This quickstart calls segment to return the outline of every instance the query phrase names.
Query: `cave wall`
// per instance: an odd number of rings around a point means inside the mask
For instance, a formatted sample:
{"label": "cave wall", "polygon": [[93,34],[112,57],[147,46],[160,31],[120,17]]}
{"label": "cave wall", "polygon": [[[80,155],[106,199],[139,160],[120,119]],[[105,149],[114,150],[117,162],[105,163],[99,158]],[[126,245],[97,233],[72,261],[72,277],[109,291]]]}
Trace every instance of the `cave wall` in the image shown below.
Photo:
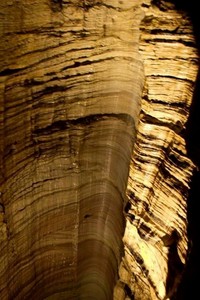
{"label": "cave wall", "polygon": [[198,68],[198,48],[194,24],[187,8],[168,1],[141,1],[95,0],[91,1],[19,0],[15,2],[3,0],[0,4],[0,94],[0,160],[1,164],[0,181],[0,298],[4,300],[11,299],[124,299],[159,300],[174,297],[187,264],[190,242],[188,231],[188,199],[192,176],[197,164],[188,147],[189,141],[187,127]]}
{"label": "cave wall", "polygon": [[81,1],[20,0],[15,2],[4,0],[0,2],[1,19],[1,74],[1,200],[0,291],[0,299],[111,299],[114,286],[118,276],[118,268],[123,251],[122,238],[125,224],[123,211],[130,161],[139,115],[144,76],[143,66],[139,52],[139,25],[143,16],[139,1]]}
{"label": "cave wall", "polygon": [[[184,276],[184,286],[189,285],[189,278],[193,268],[190,264],[190,273],[186,274],[186,266],[190,263],[189,259],[191,251],[191,246],[193,242],[188,232],[189,223],[192,219],[191,210],[191,200],[195,208],[194,195],[190,196],[190,190],[193,172],[196,172],[198,164],[196,164],[198,155],[196,150],[196,161],[188,149],[192,142],[188,138],[188,123],[197,77],[199,60],[198,43],[196,32],[196,25],[193,21],[194,14],[182,4],[168,1],[143,1],[145,16],[141,24],[140,52],[144,60],[145,83],[143,94],[141,111],[136,143],[131,161],[127,193],[129,200],[126,210],[126,229],[124,237],[125,252],[119,272],[120,278],[115,290],[116,298],[129,299],[180,299],[187,299],[191,297],[194,293],[177,296],[182,292],[177,292],[181,281]],[[199,110],[195,110],[197,115]]]}

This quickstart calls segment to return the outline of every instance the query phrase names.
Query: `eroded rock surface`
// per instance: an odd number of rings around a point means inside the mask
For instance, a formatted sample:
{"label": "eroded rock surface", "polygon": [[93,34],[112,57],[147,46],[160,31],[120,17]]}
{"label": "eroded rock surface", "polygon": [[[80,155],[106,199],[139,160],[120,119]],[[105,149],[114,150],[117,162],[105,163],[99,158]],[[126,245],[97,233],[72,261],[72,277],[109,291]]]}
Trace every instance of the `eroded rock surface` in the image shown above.
{"label": "eroded rock surface", "polygon": [[[0,5],[0,159],[0,300],[41,299],[95,299],[100,300],[113,299],[113,287],[115,300],[133,299],[138,300],[168,300],[174,293],[180,280],[188,255],[187,218],[187,200],[191,177],[195,166],[188,157],[183,133],[188,118],[198,66],[198,55],[191,21],[187,13],[179,10],[170,1],[110,0],[70,0],[23,0],[13,1],[1,0]],[[126,220],[123,213],[124,205]]]}
{"label": "eroded rock surface", "polygon": [[175,5],[167,1],[147,1],[143,3],[145,14],[141,27],[141,35],[140,50],[144,61],[144,65],[146,82],[143,96],[141,113],[136,142],[130,169],[127,193],[129,200],[127,208],[126,229],[124,237],[125,253],[120,269],[120,280],[115,291],[117,299],[135,299],[139,300],[156,299],[169,299],[175,292],[179,283],[186,263],[188,252],[187,223],[187,200],[192,174],[195,166],[187,156],[186,145],[183,134],[188,116],[198,69],[198,54],[192,24],[188,13],[176,9]]}

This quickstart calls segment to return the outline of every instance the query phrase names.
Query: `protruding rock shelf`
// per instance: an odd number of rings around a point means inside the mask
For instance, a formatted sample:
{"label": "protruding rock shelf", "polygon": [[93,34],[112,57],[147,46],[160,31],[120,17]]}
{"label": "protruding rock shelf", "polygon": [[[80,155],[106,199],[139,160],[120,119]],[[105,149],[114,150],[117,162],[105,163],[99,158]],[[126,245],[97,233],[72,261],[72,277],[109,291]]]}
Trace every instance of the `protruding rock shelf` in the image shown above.
{"label": "protruding rock shelf", "polygon": [[168,1],[143,1],[143,8],[145,12],[145,17],[141,25],[141,32],[140,51],[144,61],[145,82],[139,126],[130,169],[127,193],[129,200],[127,207],[126,230],[123,238],[125,249],[125,254],[119,271],[120,279],[115,290],[115,299],[156,300],[170,299],[176,291],[188,257],[187,219],[187,201],[191,178],[195,166],[187,156],[186,145],[184,138],[184,132],[190,109],[198,68],[198,54],[191,20],[187,12],[177,10],[175,5]]}

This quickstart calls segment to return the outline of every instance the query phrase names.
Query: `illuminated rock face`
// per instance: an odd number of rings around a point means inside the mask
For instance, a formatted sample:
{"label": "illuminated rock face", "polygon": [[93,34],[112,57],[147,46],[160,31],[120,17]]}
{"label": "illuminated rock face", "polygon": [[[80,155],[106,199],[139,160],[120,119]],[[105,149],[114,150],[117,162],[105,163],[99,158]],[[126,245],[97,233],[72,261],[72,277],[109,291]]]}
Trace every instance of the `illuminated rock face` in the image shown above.
{"label": "illuminated rock face", "polygon": [[150,1],[146,1],[143,5],[145,12],[145,17],[141,25],[141,34],[140,51],[144,61],[145,78],[146,78],[136,144],[134,150],[130,169],[127,193],[129,200],[127,207],[126,228],[123,240],[125,249],[125,254],[119,271],[120,279],[115,291],[115,299],[139,299],[143,300],[150,299],[170,299],[176,290],[186,263],[188,250],[187,223],[187,205],[188,191],[194,166],[187,156],[186,145],[183,135],[191,104],[198,66],[198,55],[190,19],[184,11],[178,11],[172,3],[163,1],[157,1],[157,5],[150,5]]}
{"label": "illuminated rock face", "polygon": [[99,300],[146,299],[165,299],[173,294],[186,261],[188,244],[187,233],[187,193],[194,166],[187,156],[184,140],[181,133],[187,120],[197,71],[197,56],[191,22],[168,2],[162,1],[160,5],[138,0],[56,1],[39,0],[31,1],[21,0],[14,3],[4,0],[0,2],[1,20],[0,100],[1,178],[0,211],[0,299],[95,299]]}

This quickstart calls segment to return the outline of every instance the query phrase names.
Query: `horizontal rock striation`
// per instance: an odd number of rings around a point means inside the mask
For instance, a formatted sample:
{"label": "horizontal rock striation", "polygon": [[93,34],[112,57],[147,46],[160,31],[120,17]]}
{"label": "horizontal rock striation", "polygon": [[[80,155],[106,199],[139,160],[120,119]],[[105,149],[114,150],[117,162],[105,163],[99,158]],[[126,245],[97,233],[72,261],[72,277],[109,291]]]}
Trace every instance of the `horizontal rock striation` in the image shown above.
{"label": "horizontal rock striation", "polygon": [[140,107],[140,102],[143,85],[143,67],[139,51],[139,27],[143,14],[139,1],[121,1],[115,0],[103,1],[72,1],[22,0],[14,2],[4,0],[0,1],[0,49],[0,84],[1,88],[0,109],[0,158],[1,162],[0,201],[0,299],[53,299],[112,299],[113,290],[117,277],[117,270],[123,250],[122,241],[124,226],[123,208],[128,177],[129,167]]}
{"label": "horizontal rock striation", "polygon": [[167,300],[173,297],[182,275],[188,256],[187,213],[187,201],[191,178],[195,166],[188,157],[185,139],[185,128],[189,114],[198,66],[198,54],[191,20],[188,14],[178,9],[171,1],[80,0],[23,0],[13,1],[1,0],[0,6],[0,211],[0,300],[41,299],[103,299]]}
{"label": "horizontal rock striation", "polygon": [[175,292],[178,285],[188,257],[187,218],[187,198],[192,174],[195,166],[187,156],[186,145],[184,137],[185,124],[188,118],[198,67],[198,56],[192,24],[188,14],[176,8],[170,1],[147,1],[142,4],[145,13],[145,17],[141,25],[141,32],[140,51],[143,58],[146,79],[142,102],[142,106],[139,125],[129,175],[127,194],[129,200],[126,209],[126,228],[123,240],[125,249],[125,254],[119,271],[120,279],[115,290],[115,299],[134,299],[138,300],[163,299],[169,299]]}

